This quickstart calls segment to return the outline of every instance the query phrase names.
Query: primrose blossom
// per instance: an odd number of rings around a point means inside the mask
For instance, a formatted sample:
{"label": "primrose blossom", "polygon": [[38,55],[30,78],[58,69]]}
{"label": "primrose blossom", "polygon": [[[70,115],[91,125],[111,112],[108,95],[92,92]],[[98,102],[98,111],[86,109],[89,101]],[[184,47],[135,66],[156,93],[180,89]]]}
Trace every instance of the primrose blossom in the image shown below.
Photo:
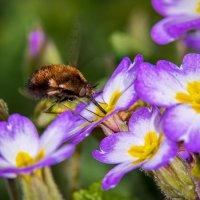
{"label": "primrose blossom", "polygon": [[142,107],[134,113],[130,119],[128,124],[129,128],[128,132],[121,132],[113,134],[103,139],[100,145],[100,150],[95,150],[93,153],[93,157],[99,161],[104,163],[113,164],[119,164],[109,171],[106,175],[103,180],[103,189],[109,189],[115,187],[124,175],[129,172],[137,168],[141,168],[145,170],[154,170],[167,165],[177,154],[177,145],[175,142],[171,141],[166,138],[162,129],[161,120],[161,116],[157,108],[150,109],[146,107]]}
{"label": "primrose blossom", "polygon": [[100,124],[104,124],[105,126],[109,126],[112,130],[114,132],[118,131],[119,129],[116,123],[110,118],[120,111],[125,110],[135,103],[139,99],[135,91],[134,82],[135,82],[139,65],[143,62],[143,58],[141,55],[137,55],[132,63],[130,59],[126,57],[122,60],[117,68],[113,73],[111,77],[107,82],[105,86],[101,92],[95,97],[95,99],[101,107],[105,110],[106,114],[105,114],[95,105],[92,102],[82,110],[79,114],[89,121],[87,121],[84,123],[85,130],[72,141],[75,143],[77,143],[83,140],[87,136],[88,136],[95,127]]}
{"label": "primrose blossom", "polygon": [[162,44],[167,44],[181,37],[186,33],[191,30],[200,28],[200,1],[198,0],[151,0],[152,4],[155,10],[163,16],[166,17],[160,21],[152,28],[151,35],[154,41],[159,44],[164,45]]}
{"label": "primrose blossom", "polygon": [[145,63],[141,64],[138,73],[136,84],[136,90],[141,99],[146,102],[152,105],[161,107],[166,108],[163,117],[163,128],[166,135],[171,140],[179,142],[183,142],[186,149],[191,152],[200,152],[200,83],[200,54],[187,54],[184,58],[181,67],[179,67],[172,63],[167,61],[158,61],[156,66],[149,63]]}
{"label": "primrose blossom", "polygon": [[69,138],[80,130],[75,127],[80,127],[80,124],[82,124],[82,120],[77,118],[76,116],[71,113],[71,111],[68,111],[58,116],[50,125],[49,125],[41,136],[39,136],[35,127],[33,123],[28,118],[18,114],[13,114],[9,117],[7,122],[0,122],[0,176],[5,177],[13,178],[20,174],[27,174],[31,173],[37,169],[56,164],[71,156],[75,149],[75,146],[72,144],[63,144],[63,139],[66,138],[66,132]]}

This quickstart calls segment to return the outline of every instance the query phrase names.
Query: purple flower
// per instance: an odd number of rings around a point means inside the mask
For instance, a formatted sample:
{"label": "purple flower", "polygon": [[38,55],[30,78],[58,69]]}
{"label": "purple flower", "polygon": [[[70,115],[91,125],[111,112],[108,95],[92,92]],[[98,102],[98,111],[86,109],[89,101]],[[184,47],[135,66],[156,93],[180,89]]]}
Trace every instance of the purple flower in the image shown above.
{"label": "purple flower", "polygon": [[140,67],[138,74],[138,78],[136,84],[136,90],[139,96],[145,101],[151,104],[167,108],[163,117],[163,124],[165,133],[171,140],[176,141],[183,141],[186,149],[193,152],[200,152],[200,84],[200,54],[187,54],[184,58],[182,64],[180,68],[174,64],[167,61],[158,61],[156,67],[148,63],[143,63]]}
{"label": "purple flower", "polygon": [[166,44],[171,42],[179,38],[187,32],[193,29],[197,29],[200,28],[200,2],[197,0],[152,0],[152,4],[156,11],[165,17],[164,19],[159,22],[152,28],[151,35],[154,41],[159,44]]}
{"label": "purple flower", "polygon": [[9,117],[8,122],[0,122],[0,176],[9,177],[14,177],[19,174],[23,174],[30,173],[39,168],[52,165],[60,162],[72,155],[74,151],[75,147],[73,144],[67,144],[63,145],[63,139],[66,138],[66,133],[69,138],[77,132],[77,128],[82,123],[81,120],[77,120],[75,115],[73,115],[69,110],[56,118],[47,128],[41,136],[39,136],[35,127],[33,123],[27,118],[18,114],[14,114]]}
{"label": "purple flower", "polygon": [[[138,100],[138,97],[135,91],[134,84],[136,77],[137,72],[139,65],[143,62],[143,58],[140,54],[135,57],[133,64],[129,58],[125,58],[123,59],[106,84],[104,88],[95,98],[95,99],[99,104],[106,112],[108,114],[104,114],[97,106],[95,106],[92,102],[80,112],[80,115],[89,121],[85,123],[86,128],[84,132],[77,137],[74,141],[75,143],[79,142],[89,135],[92,130],[99,124],[103,123],[116,113],[122,110],[125,110]],[[113,123],[112,126],[114,130],[117,125]]]}
{"label": "purple flower", "polygon": [[101,162],[111,164],[119,164],[109,171],[106,175],[103,180],[103,189],[109,189],[115,187],[124,175],[130,171],[140,167],[145,170],[152,170],[157,169],[167,164],[174,158],[177,153],[177,144],[169,140],[164,136],[160,121],[161,117],[158,109],[154,108],[151,110],[145,107],[143,107],[135,112],[130,119],[129,124],[129,132],[120,132],[107,137],[103,139],[100,145],[100,151],[96,150],[93,153],[94,158]]}
{"label": "purple flower", "polygon": [[39,52],[40,54],[41,49],[44,44],[46,39],[44,34],[42,30],[36,30],[29,33],[29,39],[28,37],[29,43],[29,54],[34,57],[37,56],[38,56]]}

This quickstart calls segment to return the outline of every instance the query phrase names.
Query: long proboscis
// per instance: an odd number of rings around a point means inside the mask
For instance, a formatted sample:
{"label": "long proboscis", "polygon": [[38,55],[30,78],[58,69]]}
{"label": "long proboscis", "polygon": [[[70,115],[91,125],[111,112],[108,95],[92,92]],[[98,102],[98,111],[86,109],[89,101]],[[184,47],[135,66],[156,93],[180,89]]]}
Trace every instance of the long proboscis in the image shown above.
{"label": "long proboscis", "polygon": [[106,112],[96,100],[91,96],[89,97],[90,99],[94,104],[95,105],[101,110],[101,112],[105,114],[106,116],[107,113]]}

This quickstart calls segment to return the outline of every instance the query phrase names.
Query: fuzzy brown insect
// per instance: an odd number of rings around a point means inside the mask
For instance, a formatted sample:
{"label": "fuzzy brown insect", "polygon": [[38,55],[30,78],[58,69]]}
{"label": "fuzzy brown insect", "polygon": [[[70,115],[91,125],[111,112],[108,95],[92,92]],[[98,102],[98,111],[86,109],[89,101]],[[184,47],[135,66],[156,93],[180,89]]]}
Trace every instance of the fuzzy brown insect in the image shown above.
{"label": "fuzzy brown insect", "polygon": [[52,98],[56,99],[56,102],[61,102],[67,100],[72,100],[83,97],[89,98],[104,114],[105,112],[101,106],[96,102],[92,95],[95,93],[94,87],[89,83],[87,81],[82,74],[77,68],[68,65],[54,64],[50,65],[44,66],[37,70],[31,77],[28,82],[28,91],[33,98],[39,99],[48,98]]}

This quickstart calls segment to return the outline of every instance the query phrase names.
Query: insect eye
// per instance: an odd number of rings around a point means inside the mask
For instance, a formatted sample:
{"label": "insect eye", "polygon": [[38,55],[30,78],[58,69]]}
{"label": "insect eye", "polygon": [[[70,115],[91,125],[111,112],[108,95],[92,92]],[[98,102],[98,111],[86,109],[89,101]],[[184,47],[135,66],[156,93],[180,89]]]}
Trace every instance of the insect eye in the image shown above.
{"label": "insect eye", "polygon": [[86,89],[84,87],[80,90],[79,95],[80,96],[82,96],[80,97],[85,96],[86,92]]}

